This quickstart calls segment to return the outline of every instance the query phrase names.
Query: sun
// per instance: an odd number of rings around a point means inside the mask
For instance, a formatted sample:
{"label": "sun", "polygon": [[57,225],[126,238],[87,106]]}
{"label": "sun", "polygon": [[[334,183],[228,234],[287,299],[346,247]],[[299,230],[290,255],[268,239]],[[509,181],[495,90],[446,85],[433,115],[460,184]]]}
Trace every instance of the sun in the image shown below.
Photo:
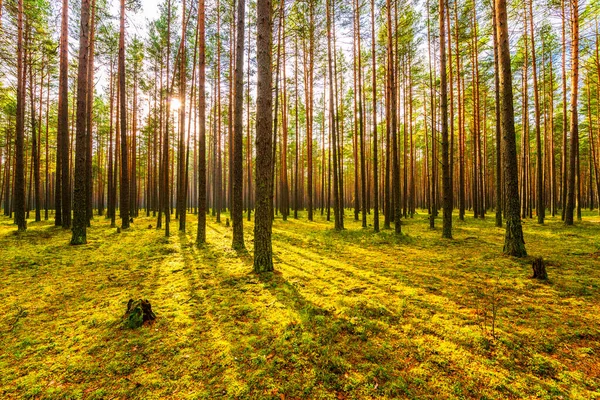
{"label": "sun", "polygon": [[179,110],[180,106],[181,108],[181,103],[179,99],[177,98],[172,98],[171,101],[171,109],[174,110]]}

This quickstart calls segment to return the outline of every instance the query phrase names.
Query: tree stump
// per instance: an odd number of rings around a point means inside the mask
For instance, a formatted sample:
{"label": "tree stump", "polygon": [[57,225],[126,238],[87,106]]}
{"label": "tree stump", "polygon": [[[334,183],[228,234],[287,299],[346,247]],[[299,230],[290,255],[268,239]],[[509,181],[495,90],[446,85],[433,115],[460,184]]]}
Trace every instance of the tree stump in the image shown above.
{"label": "tree stump", "polygon": [[547,280],[548,278],[546,270],[546,266],[544,261],[542,257],[535,257],[532,263],[533,274],[532,278],[542,280]]}
{"label": "tree stump", "polygon": [[151,321],[156,319],[156,316],[152,310],[150,302],[146,300],[137,300],[129,299],[127,306],[127,310],[123,318],[125,326],[131,329],[135,329],[140,327],[147,321]]}

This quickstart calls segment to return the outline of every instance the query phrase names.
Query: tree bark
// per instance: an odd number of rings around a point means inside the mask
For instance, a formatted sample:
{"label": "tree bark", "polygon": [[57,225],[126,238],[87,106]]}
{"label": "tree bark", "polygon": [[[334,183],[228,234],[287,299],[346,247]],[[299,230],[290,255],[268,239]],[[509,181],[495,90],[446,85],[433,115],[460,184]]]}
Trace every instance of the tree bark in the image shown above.
{"label": "tree bark", "polygon": [[451,185],[450,176],[449,144],[448,121],[448,96],[447,92],[446,61],[446,29],[445,24],[446,20],[445,15],[445,0],[439,0],[440,47],[440,81],[441,103],[441,128],[442,150],[443,208],[443,221],[442,238],[452,238],[452,198],[453,194]]}
{"label": "tree bark", "polygon": [[206,243],[206,203],[207,195],[206,191],[207,187],[206,176],[206,95],[205,91],[206,67],[205,24],[205,0],[198,0],[198,23],[199,53],[198,64],[199,68],[198,85],[198,90],[199,94],[198,103],[199,134],[198,151],[198,222],[196,243],[199,245]]}
{"label": "tree bark", "polygon": [[498,43],[500,75],[501,111],[501,131],[503,136],[504,170],[507,200],[506,207],[506,231],[504,247],[504,253],[512,256],[523,257],[527,255],[524,241],[520,215],[520,208],[518,192],[518,173],[514,119],[512,78],[508,32],[508,25],[506,5],[506,0],[495,0],[496,24]]}
{"label": "tree bark", "polygon": [[88,87],[88,70],[90,18],[90,0],[82,0],[81,7],[78,74],[77,79],[76,144],[76,152],[74,190],[73,194],[74,206],[73,224],[71,244],[78,245],[87,243],[86,236],[86,228],[88,223],[87,214],[86,171],[87,151],[87,126],[88,99],[87,95]]}
{"label": "tree bark", "polygon": [[232,204],[231,208],[233,228],[233,237],[232,248],[239,250],[245,249],[243,231],[243,153],[242,149],[243,143],[243,80],[244,54],[243,50],[245,30],[245,0],[238,0],[237,15],[237,27],[236,50],[234,85],[235,90],[234,119],[233,158],[233,169],[231,173],[231,177],[233,185]]}
{"label": "tree bark", "polygon": [[120,205],[120,215],[122,222],[122,229],[126,229],[130,227],[129,214],[129,168],[128,155],[127,132],[127,113],[125,72],[125,0],[121,0],[120,15],[119,59],[118,62],[118,73],[120,93],[120,130],[121,146]]}
{"label": "tree bark", "polygon": [[570,131],[569,175],[567,191],[567,199],[565,217],[565,225],[573,225],[573,221],[575,204],[575,189],[577,162],[579,151],[578,140],[578,116],[577,112],[579,68],[579,0],[571,0],[572,27],[571,48],[571,95],[570,106],[571,110]]}
{"label": "tree bark", "polygon": [[25,167],[24,144],[24,133],[25,99],[24,68],[23,30],[23,0],[18,0],[17,5],[17,97],[16,116],[15,157],[14,200],[15,220],[19,231],[25,231],[27,227],[27,223],[25,215]]}
{"label": "tree bark", "polygon": [[256,204],[254,238],[254,272],[273,271],[271,234],[272,230],[272,216],[271,212],[272,198],[272,107],[272,68],[271,64],[272,40],[272,8],[271,0],[257,0],[257,65],[258,70],[257,83],[256,137],[256,197]]}

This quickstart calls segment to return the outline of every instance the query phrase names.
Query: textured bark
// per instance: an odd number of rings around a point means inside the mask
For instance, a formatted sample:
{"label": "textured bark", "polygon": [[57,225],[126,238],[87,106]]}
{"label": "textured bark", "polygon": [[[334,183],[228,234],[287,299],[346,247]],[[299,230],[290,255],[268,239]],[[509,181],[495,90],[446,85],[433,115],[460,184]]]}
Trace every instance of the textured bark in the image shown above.
{"label": "textured bark", "polygon": [[[289,193],[288,170],[288,102],[286,69],[286,46],[285,9],[281,8],[281,31],[282,37],[281,41],[282,73],[282,99],[281,103],[282,125],[282,136],[280,148],[280,202],[279,206],[282,215],[282,219],[285,221],[289,215]],[[276,162],[275,157],[272,162]]]}
{"label": "textured bark", "polygon": [[272,160],[272,76],[271,54],[272,40],[272,10],[271,0],[257,0],[257,66],[258,70],[257,83],[256,137],[256,204],[254,238],[254,272],[273,271],[271,234],[272,230]]}
{"label": "textured bark", "polygon": [[[495,174],[496,208],[496,216],[495,223],[497,227],[502,227],[502,175],[501,177],[502,165],[501,130],[500,108],[499,67],[498,40],[497,30],[493,28],[494,58],[494,76],[495,98],[495,118],[496,168]],[[493,0],[492,4],[492,8],[493,25],[496,26],[496,20],[495,3]]]}
{"label": "textured bark", "polygon": [[568,153],[567,138],[568,131],[567,112],[567,85],[566,62],[567,43],[566,38],[566,30],[567,18],[565,4],[565,0],[561,0],[561,14],[562,62],[562,137],[561,160],[561,200],[560,205],[562,209],[562,219],[565,220],[566,211],[568,174],[567,169],[567,157]]}
{"label": "textured bark", "polygon": [[545,205],[543,184],[544,174],[542,159],[541,125],[541,118],[540,103],[537,76],[537,70],[534,27],[533,18],[533,0],[529,0],[529,24],[532,44],[531,47],[532,60],[533,82],[535,117],[536,141],[536,207],[537,221],[540,225],[544,223],[545,215]]}
{"label": "textured bark", "polygon": [[243,80],[244,54],[243,50],[245,29],[245,0],[238,0],[237,15],[237,28],[235,69],[234,82],[234,88],[235,88],[233,153],[232,188],[233,189],[231,210],[233,227],[233,237],[232,248],[240,250],[244,249],[243,222],[243,153],[242,149],[243,143]]}
{"label": "textured bark", "polygon": [[[30,188],[33,183],[33,204],[35,208],[35,221],[37,222],[41,221],[40,206],[40,178],[39,163],[40,161],[39,144],[41,133],[41,120],[40,123],[36,120],[35,99],[35,85],[33,71],[32,52],[30,49],[29,54],[29,61],[30,65],[29,72],[30,106],[31,110],[30,114],[31,124],[31,150],[33,182],[30,179]],[[40,95],[40,105],[39,114],[41,119],[41,92]],[[29,209],[32,208],[31,202],[30,202]],[[43,87],[43,79],[41,85]]]}
{"label": "textured bark", "polygon": [[76,150],[74,190],[73,194],[74,206],[73,225],[71,243],[73,245],[86,244],[86,228],[88,223],[87,214],[86,173],[87,147],[87,123],[88,99],[87,95],[88,87],[88,62],[89,52],[90,2],[89,0],[82,0],[81,6],[80,29],[79,52],[78,58],[77,97],[76,122]]}
{"label": "textured bark", "polygon": [[374,217],[373,226],[375,232],[379,232],[379,186],[378,163],[378,147],[377,124],[377,95],[376,64],[376,47],[375,24],[375,4],[374,0],[371,0],[371,31],[372,39],[371,43],[372,69],[372,90],[373,126],[373,199]]}
{"label": "textured bark", "polygon": [[206,243],[206,201],[207,197],[206,166],[206,103],[205,84],[206,72],[205,25],[205,0],[199,0],[198,5],[198,23],[199,53],[198,64],[199,68],[198,85],[198,91],[199,95],[198,100],[199,134],[198,151],[198,222],[196,243],[199,245]]}
{"label": "textured bark", "polygon": [[107,182],[108,186],[107,195],[108,199],[107,210],[107,218],[111,218],[111,227],[114,227],[113,221],[115,213],[115,203],[113,194],[115,190],[114,177],[114,153],[113,136],[114,128],[113,124],[114,102],[114,95],[115,91],[114,86],[114,63],[112,59],[110,63],[109,84],[109,137],[108,160]]}
{"label": "textured bark", "polygon": [[454,4],[455,25],[455,33],[456,59],[457,81],[458,109],[459,161],[459,190],[458,197],[459,219],[464,221],[465,211],[465,169],[464,146],[464,101],[462,87],[463,89],[461,74],[461,56],[459,44],[459,35],[460,25],[458,15],[458,6],[456,0]]}
{"label": "textured bark", "polygon": [[92,110],[94,101],[94,55],[95,47],[94,43],[95,39],[96,7],[96,0],[91,0],[90,4],[91,20],[90,24],[88,64],[87,93],[87,105],[86,116],[87,120],[86,125],[87,148],[86,155],[86,204],[87,226],[91,226],[89,221],[93,218],[93,202],[92,204],[93,194],[92,160],[93,138],[93,114]]}
{"label": "textured bark", "polygon": [[396,74],[394,66],[395,62],[393,38],[394,33],[392,28],[391,7],[391,1],[387,0],[387,22],[388,26],[387,39],[388,48],[387,61],[387,70],[388,88],[390,100],[389,115],[392,146],[391,153],[392,163],[392,199],[394,214],[394,229],[396,234],[401,234],[401,214],[400,191],[400,172],[398,154],[397,123],[397,106],[396,83],[395,78]]}
{"label": "textured bark", "polygon": [[498,42],[499,58],[501,105],[501,131],[503,136],[504,168],[507,201],[506,206],[506,231],[504,247],[504,253],[512,256],[523,257],[527,255],[524,242],[520,214],[520,208],[518,192],[518,173],[514,119],[512,80],[507,20],[506,0],[495,0],[496,24]]}
{"label": "textured bark", "polygon": [[548,278],[546,269],[546,265],[543,259],[544,258],[538,257],[533,260],[532,264],[533,274],[532,278],[540,280],[547,280]]}
{"label": "textured bark", "polygon": [[[429,203],[430,213],[429,220],[431,229],[435,228],[435,217],[438,215],[437,204],[437,151],[435,129],[436,125],[435,116],[434,86],[433,85],[434,81],[432,63],[430,60],[429,65],[429,90],[431,117],[431,159],[430,168],[431,174],[430,178]],[[427,2],[427,30],[428,56],[431,60],[435,59],[435,54],[431,54],[431,38],[430,27],[429,2]]]}
{"label": "textured bark", "polygon": [[122,229],[126,229],[130,227],[129,212],[129,165],[128,154],[127,131],[127,113],[125,72],[125,0],[121,0],[119,49],[118,73],[120,96],[119,100],[120,104],[120,130],[121,148],[120,203],[120,215],[122,223]]}
{"label": "textured bark", "polygon": [[578,116],[577,112],[579,67],[579,0],[571,0],[572,27],[571,50],[571,95],[570,106],[571,110],[570,131],[570,145],[566,209],[565,212],[565,225],[573,225],[575,202],[575,183],[578,176],[576,167],[579,151],[578,140]]}
{"label": "textured bark", "polygon": [[337,116],[335,104],[334,89],[334,85],[336,80],[332,64],[335,56],[332,46],[332,7],[330,0],[326,2],[328,49],[328,69],[330,81],[329,88],[329,110],[330,132],[330,145],[333,149],[332,154],[333,161],[332,165],[333,183],[334,217],[334,230],[343,230],[342,213],[340,198],[341,195],[338,169],[339,165],[337,127]]}
{"label": "textured bark", "polygon": [[363,229],[367,227],[367,203],[366,199],[367,195],[367,185],[365,152],[365,131],[363,98],[362,79],[362,58],[360,32],[360,21],[359,0],[355,0],[356,16],[356,35],[358,59],[357,71],[358,81],[358,106],[359,128],[359,139],[361,186],[361,202],[362,224]]}
{"label": "textured bark", "polygon": [[25,106],[24,60],[23,39],[23,0],[18,0],[17,5],[17,98],[16,121],[15,152],[14,205],[15,215],[15,221],[19,231],[25,231],[27,227],[25,212],[25,167],[24,144],[24,128]]}
{"label": "textured bark", "polygon": [[[185,136],[186,96],[187,96],[186,67],[186,2],[183,0],[182,5],[182,17],[181,38],[178,52],[179,64],[179,71],[178,75],[179,81],[178,95],[180,103],[179,111],[178,144],[177,167],[177,187],[176,210],[176,217],[179,223],[179,231],[185,232],[186,224],[186,183],[185,179],[186,171],[186,162],[185,158],[186,151]],[[132,186],[135,183],[131,182]]]}
{"label": "textured bark", "polygon": [[308,75],[306,92],[307,94],[306,104],[307,110],[307,133],[306,131],[307,139],[307,180],[308,214],[308,220],[312,222],[313,218],[313,145],[313,98],[314,76],[314,65],[315,43],[314,32],[315,34],[315,27],[314,16],[315,10],[314,1],[310,0],[309,3],[309,42],[308,65],[307,75]]}
{"label": "textured bark", "polygon": [[[170,74],[170,60],[171,42],[167,39],[166,50],[166,91],[167,99],[166,99],[164,131],[162,133],[163,137],[162,160],[161,184],[162,188],[161,193],[161,208],[165,216],[165,237],[170,236],[170,219],[171,215],[169,173],[169,143],[170,121],[170,108],[172,88],[169,84]],[[167,34],[169,38],[171,34],[171,0],[167,1]],[[159,222],[158,227],[160,224],[161,216],[159,212]]]}
{"label": "textured bark", "polygon": [[450,178],[449,142],[448,121],[448,104],[446,64],[446,29],[445,24],[446,20],[445,15],[445,0],[439,0],[440,41],[440,65],[441,123],[442,159],[442,178],[443,182],[442,186],[443,192],[443,221],[442,238],[452,238],[452,197],[453,195]]}
{"label": "textured bark", "polygon": [[69,162],[70,150],[69,123],[68,118],[69,114],[68,105],[68,39],[68,13],[69,5],[68,0],[63,0],[62,11],[60,49],[60,63],[59,82],[58,105],[57,149],[57,156],[56,213],[55,225],[61,225],[65,229],[71,227],[71,201],[70,168]]}

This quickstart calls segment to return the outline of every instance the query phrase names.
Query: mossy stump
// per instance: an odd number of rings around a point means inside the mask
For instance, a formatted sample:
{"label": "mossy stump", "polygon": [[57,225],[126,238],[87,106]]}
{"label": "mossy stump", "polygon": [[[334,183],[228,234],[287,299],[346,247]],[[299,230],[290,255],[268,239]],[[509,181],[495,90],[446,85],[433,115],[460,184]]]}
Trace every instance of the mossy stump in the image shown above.
{"label": "mossy stump", "polygon": [[532,278],[540,280],[546,280],[548,279],[545,262],[544,261],[542,257],[535,257],[532,263],[533,274]]}
{"label": "mossy stump", "polygon": [[151,321],[156,319],[156,316],[152,310],[150,302],[146,300],[137,300],[129,299],[127,306],[127,310],[123,318],[124,324],[127,328],[134,329],[141,327],[146,321]]}

